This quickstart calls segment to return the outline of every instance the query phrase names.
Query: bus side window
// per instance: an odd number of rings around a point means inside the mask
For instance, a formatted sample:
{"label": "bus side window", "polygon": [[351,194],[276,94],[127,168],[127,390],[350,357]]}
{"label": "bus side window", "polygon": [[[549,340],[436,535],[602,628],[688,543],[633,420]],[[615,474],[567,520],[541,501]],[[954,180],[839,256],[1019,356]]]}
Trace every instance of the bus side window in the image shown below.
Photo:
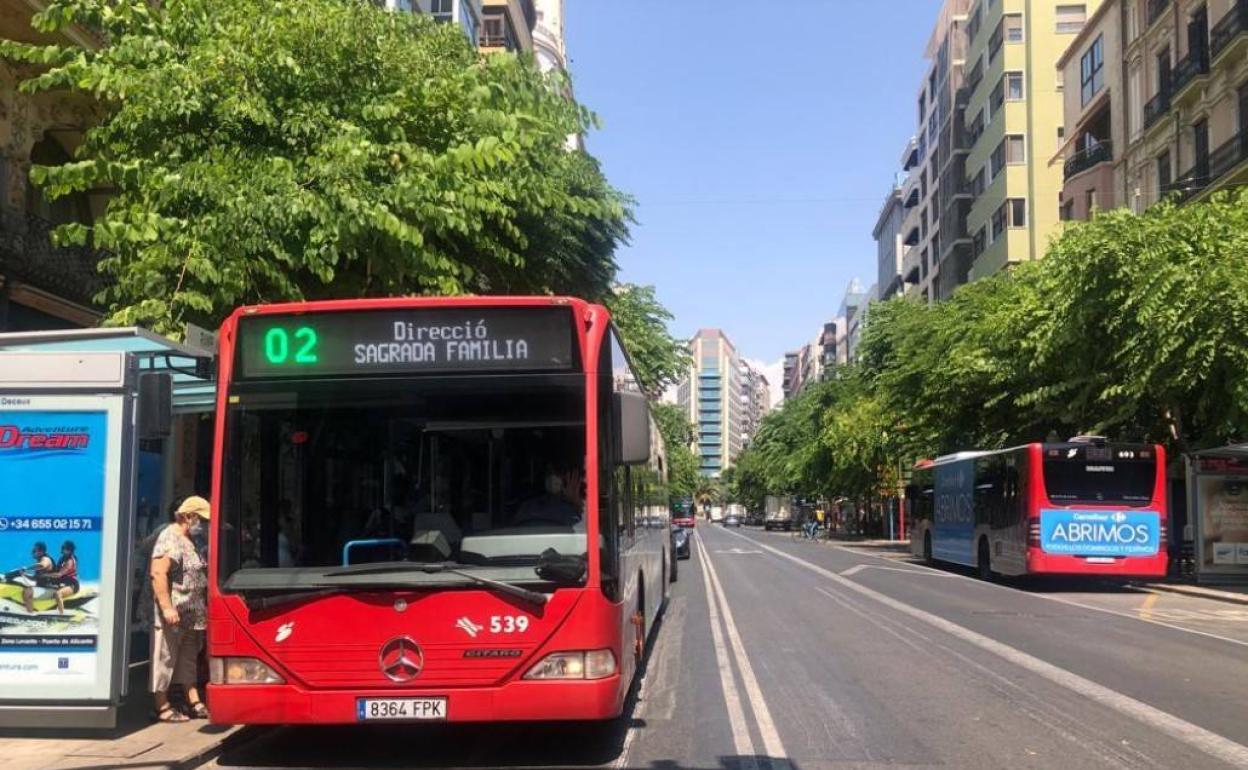
{"label": "bus side window", "polygon": [[604,344],[599,355],[598,394],[598,468],[599,490],[597,506],[600,537],[602,542],[600,549],[601,579],[604,595],[611,600],[617,600],[619,595],[619,560],[618,501],[620,497],[614,454],[616,427],[614,423],[612,371],[610,345]]}

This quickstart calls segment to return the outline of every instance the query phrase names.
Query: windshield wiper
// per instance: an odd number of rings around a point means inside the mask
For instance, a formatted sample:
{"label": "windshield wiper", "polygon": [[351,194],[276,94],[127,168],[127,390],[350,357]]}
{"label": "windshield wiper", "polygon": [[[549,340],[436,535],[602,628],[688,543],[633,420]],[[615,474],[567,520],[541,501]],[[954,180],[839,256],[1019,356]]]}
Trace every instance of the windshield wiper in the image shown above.
{"label": "windshield wiper", "polygon": [[427,563],[360,565],[324,573],[324,577],[341,577],[355,575],[369,575],[417,572],[428,574],[450,573],[539,606],[544,606],[548,601],[548,595],[509,583],[484,577],[458,568],[458,562],[431,562]]}

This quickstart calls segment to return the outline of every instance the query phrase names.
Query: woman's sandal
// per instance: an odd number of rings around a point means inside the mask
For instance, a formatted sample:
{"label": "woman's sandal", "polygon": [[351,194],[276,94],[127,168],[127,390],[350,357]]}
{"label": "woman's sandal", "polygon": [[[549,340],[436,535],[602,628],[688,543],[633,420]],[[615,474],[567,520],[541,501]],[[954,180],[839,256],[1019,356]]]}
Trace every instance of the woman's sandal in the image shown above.
{"label": "woman's sandal", "polygon": [[177,710],[172,705],[166,704],[157,713],[155,717],[158,722],[173,723],[177,723],[189,721],[189,717]]}
{"label": "woman's sandal", "polygon": [[209,713],[205,705],[201,700],[196,702],[187,704],[190,716],[196,719],[209,719]]}

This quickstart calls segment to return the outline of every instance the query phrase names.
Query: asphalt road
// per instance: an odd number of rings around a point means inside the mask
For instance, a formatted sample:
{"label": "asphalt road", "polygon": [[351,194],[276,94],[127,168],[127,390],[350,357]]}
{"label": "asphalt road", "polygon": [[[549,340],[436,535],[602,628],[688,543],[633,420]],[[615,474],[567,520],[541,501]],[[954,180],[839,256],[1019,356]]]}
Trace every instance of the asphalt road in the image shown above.
{"label": "asphalt road", "polygon": [[1204,600],[1078,583],[986,584],[955,570],[931,570],[899,554],[795,541],[786,535],[699,525],[693,560],[682,562],[679,582],[654,638],[641,690],[624,718],[610,725],[480,727],[286,728],[274,730],[215,759],[215,767],[491,767],[774,768],[936,767],[955,768],[1248,768],[1248,608]]}

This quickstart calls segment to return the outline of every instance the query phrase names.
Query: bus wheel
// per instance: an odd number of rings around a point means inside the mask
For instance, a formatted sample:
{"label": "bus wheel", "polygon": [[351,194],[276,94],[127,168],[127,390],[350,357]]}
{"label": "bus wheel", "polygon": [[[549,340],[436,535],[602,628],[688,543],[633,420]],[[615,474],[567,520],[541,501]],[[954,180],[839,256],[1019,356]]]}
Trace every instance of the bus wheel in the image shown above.
{"label": "bus wheel", "polygon": [[989,543],[985,537],[979,540],[977,566],[980,579],[987,581],[991,581],[995,578],[991,567]]}
{"label": "bus wheel", "polygon": [[934,561],[932,551],[931,533],[926,531],[924,535],[923,552],[923,558],[926,563],[930,564]]}

